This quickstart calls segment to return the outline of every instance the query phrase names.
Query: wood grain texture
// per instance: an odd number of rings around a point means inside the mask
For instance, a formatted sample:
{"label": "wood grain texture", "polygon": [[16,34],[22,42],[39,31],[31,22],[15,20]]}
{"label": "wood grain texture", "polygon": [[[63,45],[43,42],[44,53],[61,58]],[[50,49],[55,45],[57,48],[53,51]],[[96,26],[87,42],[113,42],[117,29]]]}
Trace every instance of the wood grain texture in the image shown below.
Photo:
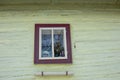
{"label": "wood grain texture", "polygon": [[[119,38],[120,32],[120,10],[118,9],[97,9],[93,10],[88,10],[90,9],[82,10],[48,10],[28,11],[10,11],[0,11],[0,80],[120,80],[120,36]],[[48,64],[50,65],[44,64],[46,65],[42,64],[35,65],[33,61],[34,49],[34,24],[37,23],[69,23],[71,26],[72,48],[73,64]],[[72,76],[59,76],[61,77],[55,76],[46,76],[44,77],[36,76],[33,74],[40,71],[71,71],[75,74]],[[76,48],[74,48],[74,45],[76,45]]]}

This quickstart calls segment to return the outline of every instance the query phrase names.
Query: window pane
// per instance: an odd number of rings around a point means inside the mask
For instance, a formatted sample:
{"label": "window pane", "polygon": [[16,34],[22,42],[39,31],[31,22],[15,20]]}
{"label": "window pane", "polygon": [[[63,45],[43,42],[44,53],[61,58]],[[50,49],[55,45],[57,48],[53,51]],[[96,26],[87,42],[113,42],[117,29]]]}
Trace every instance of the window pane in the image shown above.
{"label": "window pane", "polygon": [[42,52],[41,57],[52,57],[52,31],[50,30],[42,30],[42,39],[41,52],[41,54]]}
{"label": "window pane", "polygon": [[62,29],[58,29],[60,30],[56,30],[52,31],[54,32],[54,57],[64,57],[65,56],[64,47],[64,30]]}

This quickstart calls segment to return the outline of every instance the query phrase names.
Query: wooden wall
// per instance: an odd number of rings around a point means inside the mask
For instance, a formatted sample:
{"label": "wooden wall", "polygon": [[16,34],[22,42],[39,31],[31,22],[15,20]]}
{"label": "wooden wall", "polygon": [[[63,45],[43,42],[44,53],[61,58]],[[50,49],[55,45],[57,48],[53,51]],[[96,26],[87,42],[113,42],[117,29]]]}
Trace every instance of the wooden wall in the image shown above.
{"label": "wooden wall", "polygon": [[[0,10],[0,80],[120,80],[120,9],[99,9],[95,8],[97,9],[91,9],[69,10],[36,10],[28,11],[20,10],[20,11],[17,9],[13,11],[8,9],[9,10]],[[33,63],[34,47],[34,27],[35,23],[69,23],[71,26],[72,48],[73,64],[41,64],[36,65]],[[65,70],[71,71],[75,74],[72,76],[46,76],[42,77],[33,75],[37,72],[42,71],[67,71]],[[73,47],[76,46],[76,48]]]}
{"label": "wooden wall", "polygon": [[120,0],[0,0],[0,4],[27,4],[25,3],[29,4],[32,4],[37,3],[35,4],[44,3],[90,3],[88,4],[93,3],[106,4],[115,4],[120,2]]}

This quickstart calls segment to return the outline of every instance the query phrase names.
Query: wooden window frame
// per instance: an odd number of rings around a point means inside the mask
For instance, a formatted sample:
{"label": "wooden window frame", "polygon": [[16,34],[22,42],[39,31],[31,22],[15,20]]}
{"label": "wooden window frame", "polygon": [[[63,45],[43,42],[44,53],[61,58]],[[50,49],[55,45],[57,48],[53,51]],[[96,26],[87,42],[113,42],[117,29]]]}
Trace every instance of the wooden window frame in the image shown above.
{"label": "wooden window frame", "polygon": [[[72,57],[71,42],[70,28],[70,24],[35,24],[35,32],[34,47],[34,64],[53,64],[68,63],[72,63]],[[58,57],[48,58],[44,58],[40,57],[41,55],[40,50],[41,52],[41,47],[42,43],[41,45],[41,40],[42,36],[41,38],[42,34],[41,33],[43,28],[44,29],[46,30],[49,29],[50,30],[54,29],[59,30],[60,29],[65,31],[63,31],[64,33],[64,38],[65,36],[64,41],[66,42],[64,42],[66,49],[65,47],[66,51],[65,49],[65,55],[67,56],[63,57]]]}

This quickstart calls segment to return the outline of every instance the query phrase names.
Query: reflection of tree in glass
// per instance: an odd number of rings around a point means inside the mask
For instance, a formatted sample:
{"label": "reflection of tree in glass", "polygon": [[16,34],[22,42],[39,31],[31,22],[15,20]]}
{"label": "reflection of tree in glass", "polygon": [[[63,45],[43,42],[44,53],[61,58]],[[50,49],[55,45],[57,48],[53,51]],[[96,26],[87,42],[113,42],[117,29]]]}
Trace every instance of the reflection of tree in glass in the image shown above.
{"label": "reflection of tree in glass", "polygon": [[64,54],[64,48],[61,46],[60,42],[56,42],[54,47],[54,51],[55,57],[64,56],[61,54]]}
{"label": "reflection of tree in glass", "polygon": [[59,56],[64,57],[64,47],[62,46],[60,41],[56,41],[54,45],[54,52],[55,56],[54,54],[55,57],[61,57]]}
{"label": "reflection of tree in glass", "polygon": [[57,57],[64,57],[64,53],[63,40],[63,30],[56,30],[54,36],[54,56]]}

